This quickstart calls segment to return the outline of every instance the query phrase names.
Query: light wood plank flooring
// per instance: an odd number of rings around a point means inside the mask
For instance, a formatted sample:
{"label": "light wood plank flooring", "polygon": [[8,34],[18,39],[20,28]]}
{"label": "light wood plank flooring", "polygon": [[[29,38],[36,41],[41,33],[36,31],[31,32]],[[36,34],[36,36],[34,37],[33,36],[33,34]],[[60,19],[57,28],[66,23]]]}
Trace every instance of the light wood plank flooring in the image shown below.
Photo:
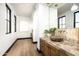
{"label": "light wood plank flooring", "polygon": [[20,39],[22,40],[17,40],[17,41],[10,50],[7,54],[6,56],[41,56],[42,54],[37,51],[36,44],[33,44],[31,40],[32,39]]}

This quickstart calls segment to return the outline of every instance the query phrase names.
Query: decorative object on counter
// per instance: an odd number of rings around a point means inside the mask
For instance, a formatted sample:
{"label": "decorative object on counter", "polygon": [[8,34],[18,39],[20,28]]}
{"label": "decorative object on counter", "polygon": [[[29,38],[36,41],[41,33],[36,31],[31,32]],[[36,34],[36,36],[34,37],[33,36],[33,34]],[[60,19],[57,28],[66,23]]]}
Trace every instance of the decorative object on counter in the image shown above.
{"label": "decorative object on counter", "polygon": [[45,32],[44,30],[45,36],[55,36],[55,30],[56,32],[57,28],[50,28],[48,31],[46,28]]}
{"label": "decorative object on counter", "polygon": [[49,35],[49,30],[44,30],[45,37],[48,37]]}
{"label": "decorative object on counter", "polygon": [[51,35],[51,36],[55,36],[55,31],[58,29],[56,28],[51,28],[50,27],[49,32]]}
{"label": "decorative object on counter", "polygon": [[50,39],[55,42],[62,42],[63,41],[63,37],[57,36],[51,36]]}

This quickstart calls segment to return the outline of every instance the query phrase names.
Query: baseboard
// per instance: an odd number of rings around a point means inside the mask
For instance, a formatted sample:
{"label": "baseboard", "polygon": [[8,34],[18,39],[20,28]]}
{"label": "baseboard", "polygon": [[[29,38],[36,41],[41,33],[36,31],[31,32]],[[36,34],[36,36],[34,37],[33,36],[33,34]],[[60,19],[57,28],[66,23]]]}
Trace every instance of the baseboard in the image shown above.
{"label": "baseboard", "polygon": [[25,39],[32,39],[32,37],[27,37],[23,38],[18,38],[18,40]]}
{"label": "baseboard", "polygon": [[6,56],[6,55],[10,50],[16,42],[18,40],[16,39],[15,41],[8,49],[2,56]]}
{"label": "baseboard", "polygon": [[35,44],[38,42],[33,42]]}

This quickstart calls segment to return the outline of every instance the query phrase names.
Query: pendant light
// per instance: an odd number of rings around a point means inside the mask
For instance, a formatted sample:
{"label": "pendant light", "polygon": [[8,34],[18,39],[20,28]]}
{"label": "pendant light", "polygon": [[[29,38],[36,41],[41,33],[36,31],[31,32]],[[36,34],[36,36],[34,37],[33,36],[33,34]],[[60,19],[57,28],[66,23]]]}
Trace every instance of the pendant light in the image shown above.
{"label": "pendant light", "polygon": [[78,6],[75,4],[73,4],[71,8],[71,11],[74,11],[78,9]]}

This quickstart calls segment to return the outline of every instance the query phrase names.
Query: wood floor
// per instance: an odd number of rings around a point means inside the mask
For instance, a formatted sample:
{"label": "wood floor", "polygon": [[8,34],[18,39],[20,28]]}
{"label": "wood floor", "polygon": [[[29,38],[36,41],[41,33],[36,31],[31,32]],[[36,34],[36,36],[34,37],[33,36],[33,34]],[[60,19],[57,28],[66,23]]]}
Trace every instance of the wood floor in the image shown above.
{"label": "wood floor", "polygon": [[31,40],[32,39],[20,39],[22,40],[17,40],[17,41],[10,50],[7,54],[6,56],[42,56],[42,54],[37,51],[36,44],[33,44]]}

